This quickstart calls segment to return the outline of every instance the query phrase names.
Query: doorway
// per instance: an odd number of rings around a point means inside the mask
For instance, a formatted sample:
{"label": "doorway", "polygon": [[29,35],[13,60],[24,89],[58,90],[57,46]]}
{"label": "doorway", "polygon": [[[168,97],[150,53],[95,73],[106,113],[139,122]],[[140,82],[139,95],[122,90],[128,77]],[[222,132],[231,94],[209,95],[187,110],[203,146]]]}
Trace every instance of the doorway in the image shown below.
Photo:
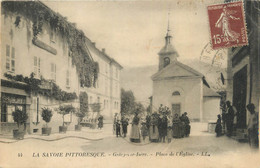
{"label": "doorway", "polygon": [[237,128],[246,128],[246,106],[247,88],[247,66],[244,66],[243,68],[236,73],[235,74],[233,78],[233,105],[236,107],[237,111]]}
{"label": "doorway", "polygon": [[179,103],[177,104],[172,104],[172,114],[173,116],[177,113],[180,117],[181,109],[181,104]]}

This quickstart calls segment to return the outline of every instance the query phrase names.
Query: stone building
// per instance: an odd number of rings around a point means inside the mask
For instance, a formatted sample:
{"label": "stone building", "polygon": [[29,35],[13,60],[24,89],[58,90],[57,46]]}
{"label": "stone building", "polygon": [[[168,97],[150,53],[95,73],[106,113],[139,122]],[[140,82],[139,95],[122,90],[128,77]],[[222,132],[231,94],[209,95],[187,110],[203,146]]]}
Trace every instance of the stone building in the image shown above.
{"label": "stone building", "polygon": [[208,85],[204,75],[192,68],[178,61],[179,55],[177,51],[171,43],[171,36],[168,29],[165,39],[165,46],[160,50],[159,55],[159,69],[157,73],[152,76],[153,84],[153,94],[150,99],[154,108],[158,109],[161,103],[162,104],[169,107],[172,112],[172,116],[176,113],[180,115],[187,111],[189,118],[195,121],[206,121],[216,119],[217,114],[220,114],[220,95],[213,91]]}
{"label": "stone building", "polygon": [[[100,112],[106,116],[112,116],[116,109],[120,109],[119,91],[120,85],[119,79],[121,66],[113,59],[103,52],[97,49],[84,34],[81,30],[77,29],[74,24],[70,23],[66,18],[55,12],[41,2],[21,1],[17,2],[13,1],[2,1],[1,20],[1,91],[1,112],[0,133],[10,133],[16,126],[11,113],[16,109],[25,110],[29,116],[27,123],[27,129],[29,133],[39,133],[45,123],[42,119],[41,112],[44,107],[52,109],[53,116],[49,125],[55,133],[58,131],[58,127],[62,125],[63,121],[62,116],[55,110],[61,105],[71,104],[76,108],[80,107],[79,96],[84,92],[88,94],[88,100],[87,104],[98,102],[102,106],[106,106]],[[64,122],[70,130],[74,129],[74,125],[77,124],[77,117],[71,113],[64,116]],[[107,74],[105,79],[103,74]],[[108,84],[104,85],[107,80]],[[115,106],[111,105],[115,102]]]}
{"label": "stone building", "polygon": [[[115,113],[120,113],[121,102],[120,95],[120,87],[121,89],[120,80],[120,74],[123,67],[115,60],[108,55],[105,51],[105,49],[102,49],[101,51],[97,48],[95,43],[90,41],[89,39],[86,39],[86,43],[88,47],[90,53],[94,61],[98,62],[99,68],[99,76],[97,81],[95,87],[84,88],[84,90],[88,93],[89,99],[89,103],[91,104],[96,102],[101,104],[101,113],[104,117],[104,119],[108,121],[107,122],[111,121]],[[93,117],[97,114],[90,114],[89,117]]]}
{"label": "stone building", "polygon": [[248,46],[229,48],[228,52],[227,85],[227,99],[230,100],[237,109],[238,113],[237,118],[237,126],[241,132],[246,129],[249,113],[246,109],[246,105],[250,103],[254,103],[256,107],[256,111],[259,111],[260,91],[260,68],[259,41],[259,32],[260,34],[259,23],[260,18],[259,15],[259,11],[260,3],[257,1],[253,1],[246,0],[244,3],[245,14],[247,27],[248,40],[249,44]]}

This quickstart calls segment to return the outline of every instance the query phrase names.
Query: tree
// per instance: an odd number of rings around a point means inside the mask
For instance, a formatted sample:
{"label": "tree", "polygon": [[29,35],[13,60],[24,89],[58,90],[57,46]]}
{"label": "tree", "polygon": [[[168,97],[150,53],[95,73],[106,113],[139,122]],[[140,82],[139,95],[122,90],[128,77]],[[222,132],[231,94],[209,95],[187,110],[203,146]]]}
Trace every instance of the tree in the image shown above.
{"label": "tree", "polygon": [[[20,125],[25,124],[28,118],[28,113],[27,115],[26,111],[17,109],[13,112],[12,111],[12,115],[15,122],[16,122],[19,130],[20,126]],[[25,127],[24,129],[26,129]]]}
{"label": "tree", "polygon": [[94,112],[98,112],[99,114],[101,107],[100,103],[94,103],[92,104],[91,105],[92,111]]}
{"label": "tree", "polygon": [[124,116],[125,115],[133,114],[135,110],[135,98],[133,92],[131,90],[127,91],[126,91],[123,89],[121,89],[121,112]]}
{"label": "tree", "polygon": [[60,105],[58,109],[57,108],[58,113],[62,115],[63,123],[63,127],[65,125],[64,122],[64,116],[68,114],[76,112],[76,108],[74,106],[70,105]]}
{"label": "tree", "polygon": [[43,119],[46,123],[46,127],[48,127],[48,125],[47,124],[51,121],[52,115],[53,117],[52,110],[50,109],[45,107],[43,108],[42,109],[42,117]]}
{"label": "tree", "polygon": [[88,96],[86,92],[81,92],[79,96],[80,102],[80,109],[78,110],[76,110],[76,115],[78,118],[78,124],[80,124],[80,123],[86,115],[88,112],[89,107],[88,104]]}
{"label": "tree", "polygon": [[139,103],[135,103],[135,109],[134,113],[136,113],[140,114],[145,112],[145,108],[144,108],[143,104]]}

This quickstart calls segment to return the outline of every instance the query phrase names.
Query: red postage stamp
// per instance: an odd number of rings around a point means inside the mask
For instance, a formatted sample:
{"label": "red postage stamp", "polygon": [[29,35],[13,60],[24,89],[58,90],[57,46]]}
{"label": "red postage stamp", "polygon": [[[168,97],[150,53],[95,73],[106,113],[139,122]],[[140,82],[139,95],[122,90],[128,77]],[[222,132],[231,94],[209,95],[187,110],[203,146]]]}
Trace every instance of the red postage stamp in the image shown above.
{"label": "red postage stamp", "polygon": [[240,46],[247,45],[248,43],[247,34],[244,15],[243,2],[241,1],[237,1],[239,2],[224,3],[226,4],[211,5],[207,7],[208,15],[209,19],[209,23],[211,34],[211,38],[212,48],[215,49],[223,48]]}

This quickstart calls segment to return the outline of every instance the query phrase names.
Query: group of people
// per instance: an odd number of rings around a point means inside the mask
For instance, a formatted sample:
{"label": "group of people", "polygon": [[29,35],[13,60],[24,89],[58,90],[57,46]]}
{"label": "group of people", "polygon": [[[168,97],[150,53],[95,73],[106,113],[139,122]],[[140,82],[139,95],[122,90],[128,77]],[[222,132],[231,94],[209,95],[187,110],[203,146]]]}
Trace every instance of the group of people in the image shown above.
{"label": "group of people", "polygon": [[[137,112],[135,115],[132,120],[131,124],[130,141],[136,143],[137,143],[141,142],[141,138],[144,142],[148,136],[149,137],[149,141],[154,142],[164,142],[168,141],[168,143],[170,143],[172,138],[179,138],[188,137],[190,133],[190,122],[186,112],[180,116],[176,113],[173,118],[165,112],[159,114],[155,112],[151,115],[147,115],[146,117],[142,122]],[[123,116],[121,117],[121,121],[116,115],[114,119],[114,129],[117,137],[121,136],[126,137],[127,132],[127,128],[129,124],[129,119]]]}
{"label": "group of people", "polygon": [[187,116],[187,112],[186,112],[180,116],[180,118],[178,114],[175,114],[173,118],[171,116],[167,116],[166,113],[159,114],[157,113],[153,113],[150,117],[149,114],[146,118],[146,122],[145,125],[148,130],[148,134],[150,142],[165,142],[165,141],[167,137],[168,143],[171,142],[172,137],[173,138],[179,138],[188,137],[190,133],[190,122],[188,117]]}
{"label": "group of people", "polygon": [[[237,119],[238,114],[237,109],[233,106],[231,105],[230,101],[226,101],[226,109],[223,109],[222,118],[221,115],[216,116],[218,117],[216,124],[215,133],[216,131],[216,136],[219,137],[222,135],[223,135],[223,131],[227,130],[226,134],[228,137],[232,136],[236,129]],[[259,146],[259,136],[258,138],[259,132],[259,113],[255,111],[255,105],[252,103],[251,103],[247,105],[246,108],[250,113],[247,126],[248,135],[248,139],[250,146],[254,148],[258,148]]]}
{"label": "group of people", "polygon": [[215,130],[217,138],[218,136],[219,138],[222,134],[222,129],[224,129],[224,133],[226,129],[227,131],[226,135],[229,137],[232,136],[232,135],[236,128],[237,120],[237,109],[233,106],[232,106],[230,101],[226,101],[225,105],[227,106],[223,107],[222,118],[220,114],[216,117],[218,117],[216,126]]}

